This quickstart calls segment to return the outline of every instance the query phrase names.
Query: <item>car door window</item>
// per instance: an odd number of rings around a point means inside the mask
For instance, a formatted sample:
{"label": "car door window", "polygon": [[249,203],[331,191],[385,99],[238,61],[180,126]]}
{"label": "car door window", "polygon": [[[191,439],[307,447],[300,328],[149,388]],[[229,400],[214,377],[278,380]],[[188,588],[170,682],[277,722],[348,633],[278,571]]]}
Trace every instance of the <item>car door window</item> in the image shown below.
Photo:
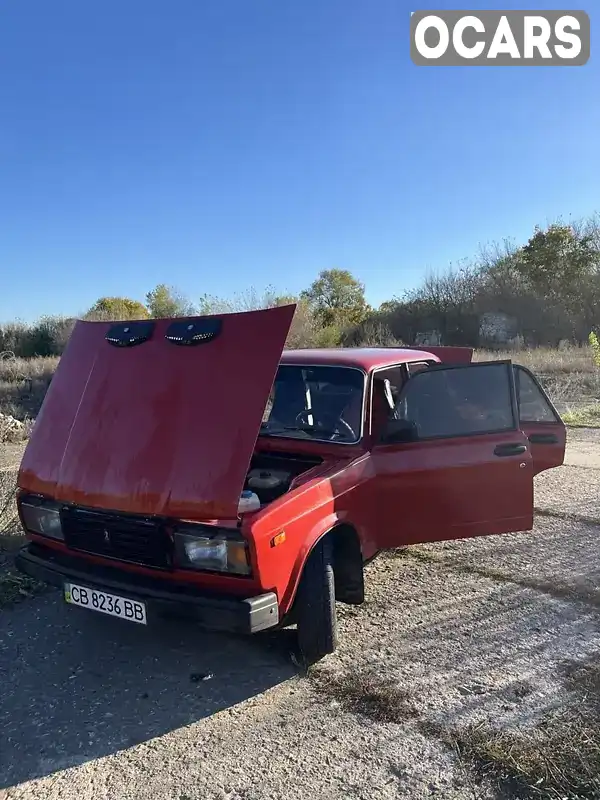
{"label": "car door window", "polygon": [[518,365],[514,365],[515,381],[520,421],[526,423],[555,423],[560,421],[552,405],[529,371]]}
{"label": "car door window", "polygon": [[395,404],[406,381],[403,363],[402,364],[375,371],[373,375],[373,381],[386,381],[387,386],[394,404]]}
{"label": "car door window", "polygon": [[427,369],[432,366],[432,362],[422,361],[418,362],[411,362],[407,364],[407,370],[409,377],[411,377],[420,372]]}
{"label": "car door window", "polygon": [[518,428],[515,404],[512,365],[508,362],[493,362],[457,367],[432,367],[428,370],[419,372],[408,381],[397,409],[398,418],[412,427],[418,439],[443,438],[514,430]]}

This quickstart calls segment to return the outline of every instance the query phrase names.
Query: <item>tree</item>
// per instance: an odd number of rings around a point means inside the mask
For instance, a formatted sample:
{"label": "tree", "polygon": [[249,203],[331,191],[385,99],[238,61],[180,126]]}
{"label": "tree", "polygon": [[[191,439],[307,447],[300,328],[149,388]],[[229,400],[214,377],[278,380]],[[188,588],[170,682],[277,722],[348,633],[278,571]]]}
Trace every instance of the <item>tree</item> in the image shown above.
{"label": "tree", "polygon": [[149,315],[148,309],[139,301],[124,297],[101,297],[89,310],[85,315],[85,319],[108,320],[146,319]]}
{"label": "tree", "polygon": [[[296,349],[319,346],[319,336],[321,329],[317,324],[306,300],[300,299],[292,295],[278,294],[273,287],[268,287],[261,293],[252,288],[244,292],[235,294],[230,298],[224,298],[206,294],[201,297],[199,305],[199,313],[205,315],[244,312],[287,305],[296,304],[296,310],[286,342],[286,348]],[[339,342],[339,332],[328,331],[328,341],[335,339]]]}
{"label": "tree", "polygon": [[466,261],[455,267],[451,266],[444,271],[427,273],[420,287],[406,292],[400,300],[383,303],[377,316],[382,324],[388,328],[394,338],[410,342],[414,341],[418,335],[427,332],[434,332],[439,335],[443,344],[458,345],[471,343],[478,335],[478,319],[476,303],[480,286],[480,277],[476,267]]}
{"label": "tree", "polygon": [[385,320],[385,308],[383,314],[379,310],[370,315],[359,325],[347,330],[344,334],[342,341],[343,346],[352,347],[402,347],[402,342],[393,333],[389,325]]}
{"label": "tree", "polygon": [[55,316],[43,316],[31,329],[31,339],[33,348],[36,354],[47,356],[62,355],[76,322],[75,318]]}
{"label": "tree", "polygon": [[301,299],[306,301],[321,327],[332,327],[343,328],[356,325],[363,321],[369,310],[364,293],[364,285],[359,281],[347,270],[335,269],[322,271],[309,288],[301,293]]}
{"label": "tree", "polygon": [[296,303],[298,299],[289,295],[279,295],[273,287],[267,287],[261,294],[253,287],[245,291],[237,293],[228,298],[205,294],[200,298],[199,307],[199,314],[205,315],[244,312]]}
{"label": "tree", "polygon": [[301,349],[321,346],[320,334],[322,330],[317,323],[305,299],[291,298],[281,298],[287,301],[281,305],[291,302],[296,302],[296,309],[295,313],[286,342],[287,349]]}
{"label": "tree", "polygon": [[527,317],[537,332],[535,339],[541,343],[555,343],[562,338],[572,338],[584,342],[591,327],[597,317],[597,307],[600,300],[600,235],[597,216],[585,222],[567,225],[559,224],[549,225],[545,230],[536,227],[533,235],[525,245],[516,250],[511,261],[512,289],[521,298],[529,296],[533,302],[529,304],[537,307],[537,313],[528,313]]}
{"label": "tree", "polygon": [[530,284],[540,295],[553,300],[567,301],[572,300],[577,304],[581,297],[581,291],[590,279],[597,273],[600,266],[600,253],[594,240],[592,232],[579,231],[568,225],[552,224],[545,231],[536,226],[534,234],[520,250],[517,264],[517,268]]}
{"label": "tree", "polygon": [[146,294],[146,303],[151,317],[157,318],[191,316],[195,314],[196,310],[187,297],[178,291],[175,287],[169,286],[163,283],[158,285]]}

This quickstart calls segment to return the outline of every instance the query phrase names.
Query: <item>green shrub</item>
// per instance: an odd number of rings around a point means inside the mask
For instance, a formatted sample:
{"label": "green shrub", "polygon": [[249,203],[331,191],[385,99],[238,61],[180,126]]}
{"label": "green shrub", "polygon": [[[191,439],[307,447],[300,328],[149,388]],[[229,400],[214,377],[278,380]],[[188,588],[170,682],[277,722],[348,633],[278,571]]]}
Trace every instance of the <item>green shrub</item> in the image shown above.
{"label": "green shrub", "polygon": [[592,357],[595,365],[600,367],[600,341],[597,336],[596,332],[592,331],[589,335],[588,339],[592,352]]}
{"label": "green shrub", "polygon": [[7,353],[19,359],[54,356],[62,354],[75,322],[73,318],[65,318],[57,316],[44,316],[34,324],[28,325],[19,322],[0,325],[0,353]]}

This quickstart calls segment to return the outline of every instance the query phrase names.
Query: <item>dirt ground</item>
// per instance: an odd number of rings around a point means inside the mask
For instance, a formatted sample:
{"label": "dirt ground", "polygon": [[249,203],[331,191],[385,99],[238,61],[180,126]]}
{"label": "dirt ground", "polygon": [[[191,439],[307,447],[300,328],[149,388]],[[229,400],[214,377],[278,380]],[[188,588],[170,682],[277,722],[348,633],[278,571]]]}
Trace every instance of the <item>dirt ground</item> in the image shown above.
{"label": "dirt ground", "polygon": [[[541,713],[566,701],[560,666],[566,659],[582,661],[600,652],[600,553],[599,549],[600,431],[570,430],[566,465],[536,479],[536,523],[534,532],[418,547],[380,557],[368,567],[366,604],[360,608],[340,607],[340,650],[306,675],[290,661],[288,636],[281,634],[245,639],[204,633],[186,623],[166,621],[157,628],[143,628],[65,607],[57,593],[29,599],[0,615],[0,798],[171,800],[324,800],[440,797],[449,800],[496,797],[493,788],[479,785],[463,761],[434,731],[475,722],[489,722],[508,730],[533,723]],[[350,696],[361,675],[394,687],[395,709],[392,721],[359,713],[344,701],[343,685]]]}
{"label": "dirt ground", "polygon": [[25,447],[25,443],[18,444],[0,444],[0,471],[5,470],[10,470],[18,468],[19,463],[23,454]]}

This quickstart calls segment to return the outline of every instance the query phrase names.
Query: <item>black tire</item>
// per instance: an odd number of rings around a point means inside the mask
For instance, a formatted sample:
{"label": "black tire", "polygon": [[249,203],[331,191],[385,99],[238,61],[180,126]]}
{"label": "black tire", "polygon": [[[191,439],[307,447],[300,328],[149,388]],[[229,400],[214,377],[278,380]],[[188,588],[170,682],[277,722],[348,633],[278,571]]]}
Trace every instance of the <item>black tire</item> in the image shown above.
{"label": "black tire", "polygon": [[332,544],[330,538],[324,537],[313,549],[305,565],[298,591],[297,604],[297,618],[298,644],[305,661],[309,664],[315,663],[326,655],[334,652],[337,646],[338,636],[335,597]]}

